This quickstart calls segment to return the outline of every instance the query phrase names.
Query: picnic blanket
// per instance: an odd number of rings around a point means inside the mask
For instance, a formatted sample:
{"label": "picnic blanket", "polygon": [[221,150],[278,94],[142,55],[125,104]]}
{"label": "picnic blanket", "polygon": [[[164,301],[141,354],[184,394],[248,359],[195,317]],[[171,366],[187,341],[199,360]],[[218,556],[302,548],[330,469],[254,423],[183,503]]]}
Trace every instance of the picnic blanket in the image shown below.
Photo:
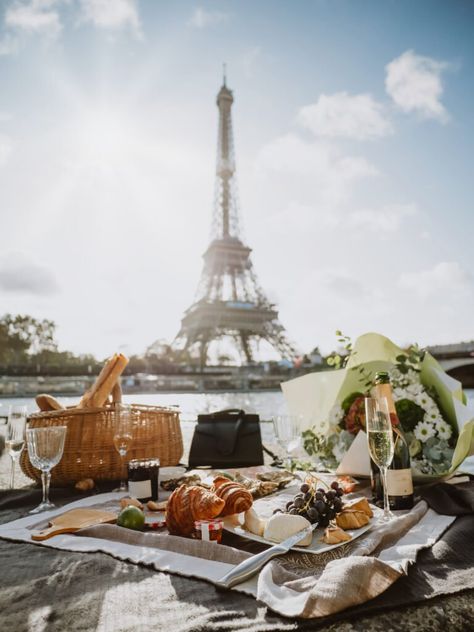
{"label": "picnic blanket", "polygon": [[[236,590],[256,597],[275,611],[288,617],[320,618],[340,612],[347,608],[367,603],[383,593],[403,577],[422,549],[432,546],[454,520],[453,516],[448,517],[429,509],[426,501],[420,501],[410,513],[399,516],[393,523],[374,528],[359,539],[331,552],[330,557],[291,553],[270,563],[257,577],[237,587]],[[201,578],[210,582],[217,581],[234,565],[250,554],[231,546],[223,546],[160,535],[135,533],[110,525],[103,525],[82,531],[80,536],[63,535],[44,542],[44,546],[75,551],[102,551],[121,559],[182,575]],[[0,537],[30,542],[30,527],[38,525],[38,516],[30,516],[0,527]],[[118,497],[106,494],[83,499],[69,506],[105,505]],[[452,503],[451,511],[469,513],[469,501],[456,498]],[[439,486],[440,493],[429,500],[434,505],[442,493],[452,499],[452,493]],[[472,490],[469,484],[464,491],[472,505]]]}

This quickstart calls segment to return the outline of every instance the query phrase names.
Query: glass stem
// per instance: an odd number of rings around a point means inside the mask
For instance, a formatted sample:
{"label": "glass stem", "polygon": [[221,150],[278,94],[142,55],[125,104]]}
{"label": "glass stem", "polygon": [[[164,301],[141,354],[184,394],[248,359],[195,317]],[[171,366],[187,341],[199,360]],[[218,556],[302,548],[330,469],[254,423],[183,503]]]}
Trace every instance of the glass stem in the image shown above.
{"label": "glass stem", "polygon": [[49,491],[51,475],[50,471],[42,471],[41,477],[42,481],[43,497],[42,503],[49,503]]}
{"label": "glass stem", "polygon": [[10,485],[10,489],[14,489],[15,475],[15,459],[12,455],[11,460],[12,461],[11,468]]}
{"label": "glass stem", "polygon": [[124,461],[125,453],[121,452],[120,454],[121,462],[121,475],[120,490],[125,491],[126,489],[125,475],[124,466]]}
{"label": "glass stem", "polygon": [[384,519],[386,520],[390,519],[390,512],[388,492],[387,485],[387,467],[380,467],[380,471],[382,480],[383,491],[384,505]]}

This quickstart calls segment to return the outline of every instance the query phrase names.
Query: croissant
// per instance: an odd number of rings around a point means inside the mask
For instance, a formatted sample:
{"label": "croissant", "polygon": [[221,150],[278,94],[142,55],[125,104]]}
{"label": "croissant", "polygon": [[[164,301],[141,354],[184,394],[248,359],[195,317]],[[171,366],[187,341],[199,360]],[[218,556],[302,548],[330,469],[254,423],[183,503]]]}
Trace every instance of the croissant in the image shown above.
{"label": "croissant", "polygon": [[349,541],[353,538],[339,527],[327,527],[322,538],[320,538],[320,541],[330,545],[334,544],[338,544],[345,541]]}
{"label": "croissant", "polygon": [[344,504],[344,509],[355,510],[360,511],[366,514],[369,518],[373,517],[373,512],[366,497],[364,497],[354,501]]}
{"label": "croissant", "polygon": [[253,498],[251,493],[240,484],[232,481],[224,477],[218,477],[214,479],[212,490],[217,496],[225,501],[225,506],[221,513],[221,516],[226,516],[247,511],[253,505]]}
{"label": "croissant", "polygon": [[169,497],[166,509],[166,523],[170,534],[174,535],[187,536],[191,535],[194,529],[194,522],[197,520],[210,520],[218,516],[221,512],[225,505],[225,501],[220,498],[215,494],[199,486],[191,486],[181,485]]}
{"label": "croissant", "polygon": [[368,524],[370,520],[367,514],[362,511],[355,510],[351,509],[345,509],[336,516],[336,525],[346,530],[351,529],[357,529]]}

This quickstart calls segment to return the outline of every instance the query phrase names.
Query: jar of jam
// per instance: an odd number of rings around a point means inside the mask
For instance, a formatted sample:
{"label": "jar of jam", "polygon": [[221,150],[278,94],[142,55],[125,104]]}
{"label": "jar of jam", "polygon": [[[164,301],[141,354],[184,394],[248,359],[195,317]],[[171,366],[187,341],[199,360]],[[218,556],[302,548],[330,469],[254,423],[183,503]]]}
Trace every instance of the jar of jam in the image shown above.
{"label": "jar of jam", "polygon": [[221,543],[222,539],[223,523],[222,519],[215,519],[213,520],[199,520],[194,523],[195,531],[194,529],[195,538],[203,541]]}
{"label": "jar of jam", "polygon": [[153,459],[133,459],[128,462],[128,486],[130,496],[142,502],[146,502],[150,500],[158,500],[158,482],[160,461],[157,457]]}

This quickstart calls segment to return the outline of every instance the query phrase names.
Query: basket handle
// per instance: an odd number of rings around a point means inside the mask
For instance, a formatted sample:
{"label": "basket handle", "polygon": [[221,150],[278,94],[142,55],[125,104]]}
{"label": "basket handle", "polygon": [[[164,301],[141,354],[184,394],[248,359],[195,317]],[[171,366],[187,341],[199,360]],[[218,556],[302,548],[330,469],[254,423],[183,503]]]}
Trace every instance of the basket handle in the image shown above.
{"label": "basket handle", "polygon": [[122,393],[121,382],[121,378],[119,377],[112,390],[112,402],[115,403],[121,403],[122,401]]}

